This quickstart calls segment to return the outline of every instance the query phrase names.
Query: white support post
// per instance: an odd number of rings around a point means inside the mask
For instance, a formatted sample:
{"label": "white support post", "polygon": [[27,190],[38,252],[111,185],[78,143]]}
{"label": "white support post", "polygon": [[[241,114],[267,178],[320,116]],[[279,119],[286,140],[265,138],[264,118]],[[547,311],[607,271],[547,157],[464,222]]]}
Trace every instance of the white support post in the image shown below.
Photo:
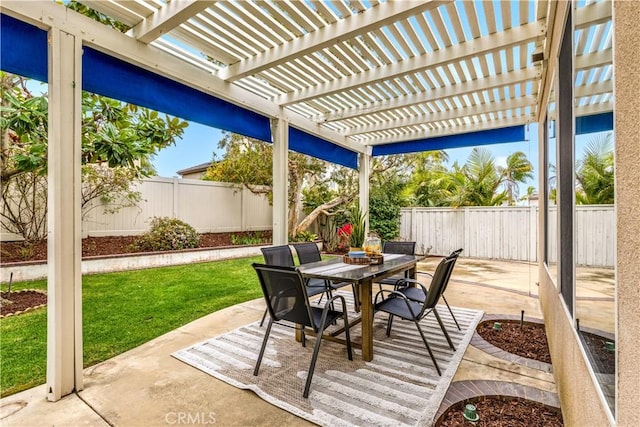
{"label": "white support post", "polygon": [[288,243],[288,148],[289,144],[288,137],[288,130],[289,126],[288,121],[280,118],[271,118],[271,129],[273,145],[273,218],[272,243],[275,245],[283,245]]}
{"label": "white support post", "polygon": [[369,204],[370,182],[369,182],[371,163],[371,155],[362,153],[359,156],[359,202],[361,210],[366,214],[366,220],[365,235],[369,234]]}
{"label": "white support post", "polygon": [[83,384],[81,237],[81,66],[82,42],[74,36],[54,27],[49,32],[48,79],[49,83],[48,134],[48,258],[47,361],[47,400],[55,401],[72,392],[82,390]]}

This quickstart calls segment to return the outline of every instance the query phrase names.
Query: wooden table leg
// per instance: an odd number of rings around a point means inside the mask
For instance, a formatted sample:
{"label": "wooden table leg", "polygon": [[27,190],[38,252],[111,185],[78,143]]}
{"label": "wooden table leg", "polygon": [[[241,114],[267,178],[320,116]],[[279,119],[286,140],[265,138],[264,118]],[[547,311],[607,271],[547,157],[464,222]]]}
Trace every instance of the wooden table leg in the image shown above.
{"label": "wooden table leg", "polygon": [[372,280],[367,280],[360,283],[360,296],[361,316],[362,320],[361,324],[362,334],[362,357],[364,361],[371,361],[373,358],[373,317],[372,294]]}

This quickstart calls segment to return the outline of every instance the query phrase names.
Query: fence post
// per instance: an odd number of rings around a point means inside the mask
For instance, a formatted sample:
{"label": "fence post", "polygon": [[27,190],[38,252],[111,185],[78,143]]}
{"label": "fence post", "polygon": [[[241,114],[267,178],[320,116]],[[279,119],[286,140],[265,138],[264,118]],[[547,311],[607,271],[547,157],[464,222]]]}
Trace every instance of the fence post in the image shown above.
{"label": "fence post", "polygon": [[528,257],[530,262],[537,262],[537,250],[538,238],[537,227],[538,223],[537,216],[537,206],[529,206],[529,221],[530,225],[529,238],[529,255]]}
{"label": "fence post", "polygon": [[241,226],[241,230],[242,232],[247,231],[247,218],[246,220],[247,210],[245,204],[246,201],[245,192],[248,191],[244,186],[241,187],[240,196],[240,206]]}
{"label": "fence post", "polygon": [[416,241],[417,231],[416,227],[417,227],[415,219],[416,219],[416,208],[412,208],[411,210],[410,223],[410,231],[411,235],[410,237],[410,241]]}
{"label": "fence post", "polygon": [[172,216],[179,219],[179,207],[178,203],[179,197],[179,183],[178,178],[173,178],[172,186],[173,184],[172,193]]}
{"label": "fence post", "polygon": [[463,246],[466,256],[471,257],[472,255],[470,242],[471,238],[470,221],[470,211],[468,207],[465,207],[463,213],[464,211],[464,244]]}

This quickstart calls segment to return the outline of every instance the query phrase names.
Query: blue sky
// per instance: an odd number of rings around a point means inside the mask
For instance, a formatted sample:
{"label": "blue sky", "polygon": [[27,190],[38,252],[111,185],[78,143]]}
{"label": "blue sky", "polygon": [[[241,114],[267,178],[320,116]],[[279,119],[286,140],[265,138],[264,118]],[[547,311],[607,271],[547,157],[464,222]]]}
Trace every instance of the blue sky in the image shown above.
{"label": "blue sky", "polygon": [[214,128],[196,123],[190,122],[189,126],[186,128],[182,139],[177,141],[175,145],[166,148],[160,151],[155,157],[152,162],[157,171],[158,175],[164,177],[177,177],[177,171],[183,169],[203,163],[211,161],[213,156],[214,151],[219,151],[217,147],[222,137],[222,131]]}

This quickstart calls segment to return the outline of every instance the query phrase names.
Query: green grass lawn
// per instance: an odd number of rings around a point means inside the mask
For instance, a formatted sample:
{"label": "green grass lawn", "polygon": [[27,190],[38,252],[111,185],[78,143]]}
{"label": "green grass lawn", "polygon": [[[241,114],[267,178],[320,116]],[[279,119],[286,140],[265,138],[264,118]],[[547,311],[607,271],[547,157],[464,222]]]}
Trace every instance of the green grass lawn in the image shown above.
{"label": "green grass lawn", "polygon": [[[221,309],[262,296],[262,292],[256,275],[251,266],[251,262],[262,262],[262,256],[242,259],[104,274],[83,276],[83,323],[84,367],[90,366],[115,356],[198,318]],[[45,382],[46,366],[46,307],[32,312],[0,320],[0,396],[6,396]],[[46,280],[15,283],[13,289],[46,289]]]}

